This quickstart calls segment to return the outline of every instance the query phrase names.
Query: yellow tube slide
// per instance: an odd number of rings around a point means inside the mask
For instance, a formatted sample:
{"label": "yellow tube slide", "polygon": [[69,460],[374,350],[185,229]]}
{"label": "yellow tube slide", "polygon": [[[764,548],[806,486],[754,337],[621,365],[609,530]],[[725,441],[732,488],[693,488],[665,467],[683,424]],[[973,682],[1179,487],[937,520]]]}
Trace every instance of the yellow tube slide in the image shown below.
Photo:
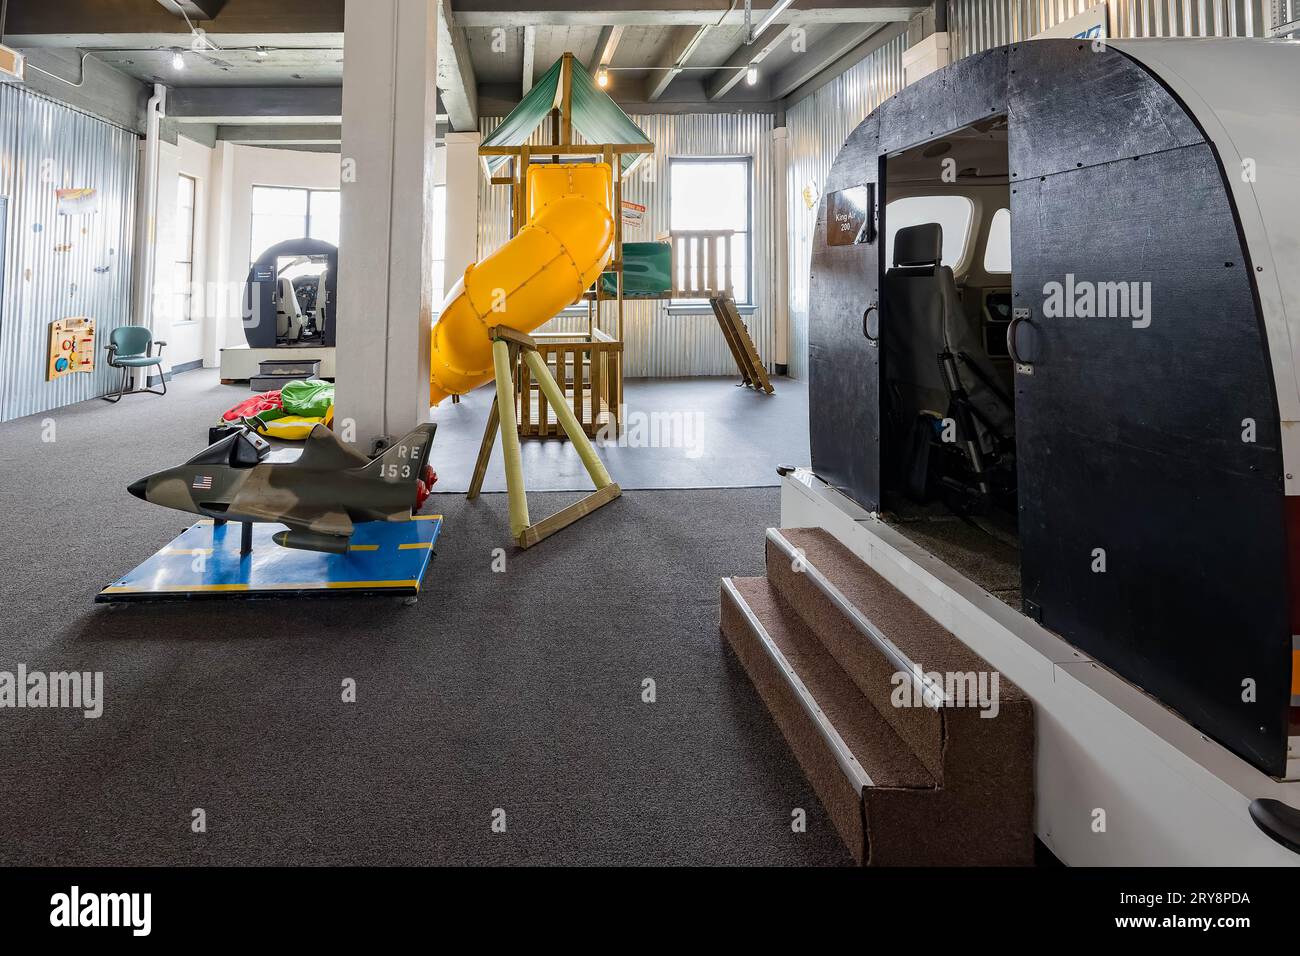
{"label": "yellow tube slide", "polygon": [[465,394],[494,377],[492,346],[486,331],[494,325],[504,325],[528,334],[579,299],[604,269],[611,256],[615,229],[610,204],[612,173],[609,165],[602,163],[530,165],[527,172],[528,217],[526,225],[496,252],[470,267],[449,292],[432,335],[430,404],[436,405],[449,395]]}

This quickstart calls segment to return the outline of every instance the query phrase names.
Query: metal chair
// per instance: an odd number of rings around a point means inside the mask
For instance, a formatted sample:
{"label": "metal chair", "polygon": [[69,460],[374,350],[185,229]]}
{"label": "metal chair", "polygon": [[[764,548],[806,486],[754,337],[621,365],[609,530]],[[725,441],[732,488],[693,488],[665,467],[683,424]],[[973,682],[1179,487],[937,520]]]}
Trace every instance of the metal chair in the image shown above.
{"label": "metal chair", "polygon": [[[150,331],[146,328],[138,326],[124,326],[114,329],[110,334],[110,344],[104,347],[108,350],[108,364],[112,367],[122,369],[122,376],[117,393],[112,396],[103,396],[103,400],[115,403],[124,395],[145,393],[163,395],[167,393],[166,377],[161,368],[162,362],[161,355],[162,349],[167,343],[161,340],[155,342]],[[148,388],[129,389],[130,377],[134,369],[158,367],[163,390]],[[158,347],[156,354],[152,354],[154,344]]]}

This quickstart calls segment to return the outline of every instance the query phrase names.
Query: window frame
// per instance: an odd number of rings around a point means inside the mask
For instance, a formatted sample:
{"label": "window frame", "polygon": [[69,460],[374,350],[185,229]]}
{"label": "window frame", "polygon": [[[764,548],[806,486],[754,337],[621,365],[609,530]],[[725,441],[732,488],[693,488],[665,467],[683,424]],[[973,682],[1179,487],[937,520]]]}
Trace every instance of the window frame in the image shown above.
{"label": "window frame", "polygon": [[960,256],[956,262],[944,260],[942,264],[953,271],[954,276],[963,276],[974,263],[977,241],[976,227],[979,208],[975,200],[961,192],[942,192],[909,194],[888,199],[883,206],[885,228],[881,237],[881,255],[884,269],[892,268],[892,247],[894,238],[901,227],[896,227],[889,214],[889,207],[897,203],[918,199],[956,199],[964,202],[967,213]]}
{"label": "window frame", "polygon": [[[173,318],[173,325],[192,324],[197,322],[193,315],[194,262],[196,253],[197,219],[199,188],[199,178],[183,173],[178,173],[178,188],[182,180],[188,182],[190,195],[189,216],[190,226],[186,244],[189,259],[179,258],[178,242],[173,245],[174,264],[173,272],[174,283],[175,267],[184,265],[187,279],[179,291],[173,286],[173,301],[182,303]],[[181,206],[178,191],[177,209],[186,208]]]}
{"label": "window frame", "polygon": [[[754,206],[754,156],[747,154],[711,156],[687,155],[669,155],[668,160],[668,226],[671,233],[673,205],[672,185],[674,164],[691,165],[743,165],[745,172],[746,195],[745,199],[746,223],[744,249],[746,286],[743,297],[737,294],[735,300],[737,306],[743,310],[755,309],[754,294],[754,257],[753,253],[755,217]],[[709,311],[705,300],[672,298],[668,302],[668,308],[677,311]],[[733,293],[740,293],[739,289],[733,289]]]}
{"label": "window frame", "polygon": [[[1013,276],[1013,264],[1011,260],[1011,214],[1009,206],[998,206],[989,218],[989,225],[985,239],[981,268],[985,275],[992,277]],[[1007,241],[1006,245],[1007,263],[1006,270],[995,270],[990,268],[989,256],[994,236],[994,227],[999,218],[1004,212],[1007,225]]]}
{"label": "window frame", "polygon": [[[445,183],[436,183],[433,187],[433,224],[439,238],[435,239],[435,254],[438,246],[441,245],[441,257],[435,255],[431,264],[441,273],[441,277],[435,281],[435,299],[434,303],[435,315],[441,308],[447,292],[446,259],[446,206],[447,188]],[[439,196],[441,196],[442,216],[438,217]]]}
{"label": "window frame", "polygon": [[341,188],[328,188],[278,185],[267,183],[253,183],[250,190],[249,222],[250,254],[250,268],[256,263],[257,259],[265,249],[253,249],[254,223],[258,215],[255,205],[256,190],[261,189],[302,192],[306,194],[306,210],[304,214],[302,238],[310,238],[312,233],[313,205],[313,196],[318,193],[341,193]]}

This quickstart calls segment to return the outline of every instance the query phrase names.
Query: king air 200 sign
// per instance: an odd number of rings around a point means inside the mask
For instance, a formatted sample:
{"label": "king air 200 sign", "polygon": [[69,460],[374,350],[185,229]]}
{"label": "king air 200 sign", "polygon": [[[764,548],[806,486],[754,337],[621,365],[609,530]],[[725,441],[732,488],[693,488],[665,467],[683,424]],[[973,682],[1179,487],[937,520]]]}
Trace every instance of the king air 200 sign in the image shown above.
{"label": "king air 200 sign", "polygon": [[839,246],[873,242],[875,237],[875,184],[866,184],[834,192],[827,197],[826,240],[828,246]]}

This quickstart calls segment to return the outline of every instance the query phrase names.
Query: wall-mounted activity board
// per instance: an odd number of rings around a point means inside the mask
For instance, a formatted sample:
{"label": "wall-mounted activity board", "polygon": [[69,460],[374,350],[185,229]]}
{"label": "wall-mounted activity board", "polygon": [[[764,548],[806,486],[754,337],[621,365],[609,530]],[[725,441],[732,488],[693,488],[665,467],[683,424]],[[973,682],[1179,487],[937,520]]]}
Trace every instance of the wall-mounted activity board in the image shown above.
{"label": "wall-mounted activity board", "polygon": [[95,322],[94,318],[78,317],[59,320],[51,322],[47,374],[47,381],[52,381],[65,375],[80,372],[93,372],[95,367]]}

